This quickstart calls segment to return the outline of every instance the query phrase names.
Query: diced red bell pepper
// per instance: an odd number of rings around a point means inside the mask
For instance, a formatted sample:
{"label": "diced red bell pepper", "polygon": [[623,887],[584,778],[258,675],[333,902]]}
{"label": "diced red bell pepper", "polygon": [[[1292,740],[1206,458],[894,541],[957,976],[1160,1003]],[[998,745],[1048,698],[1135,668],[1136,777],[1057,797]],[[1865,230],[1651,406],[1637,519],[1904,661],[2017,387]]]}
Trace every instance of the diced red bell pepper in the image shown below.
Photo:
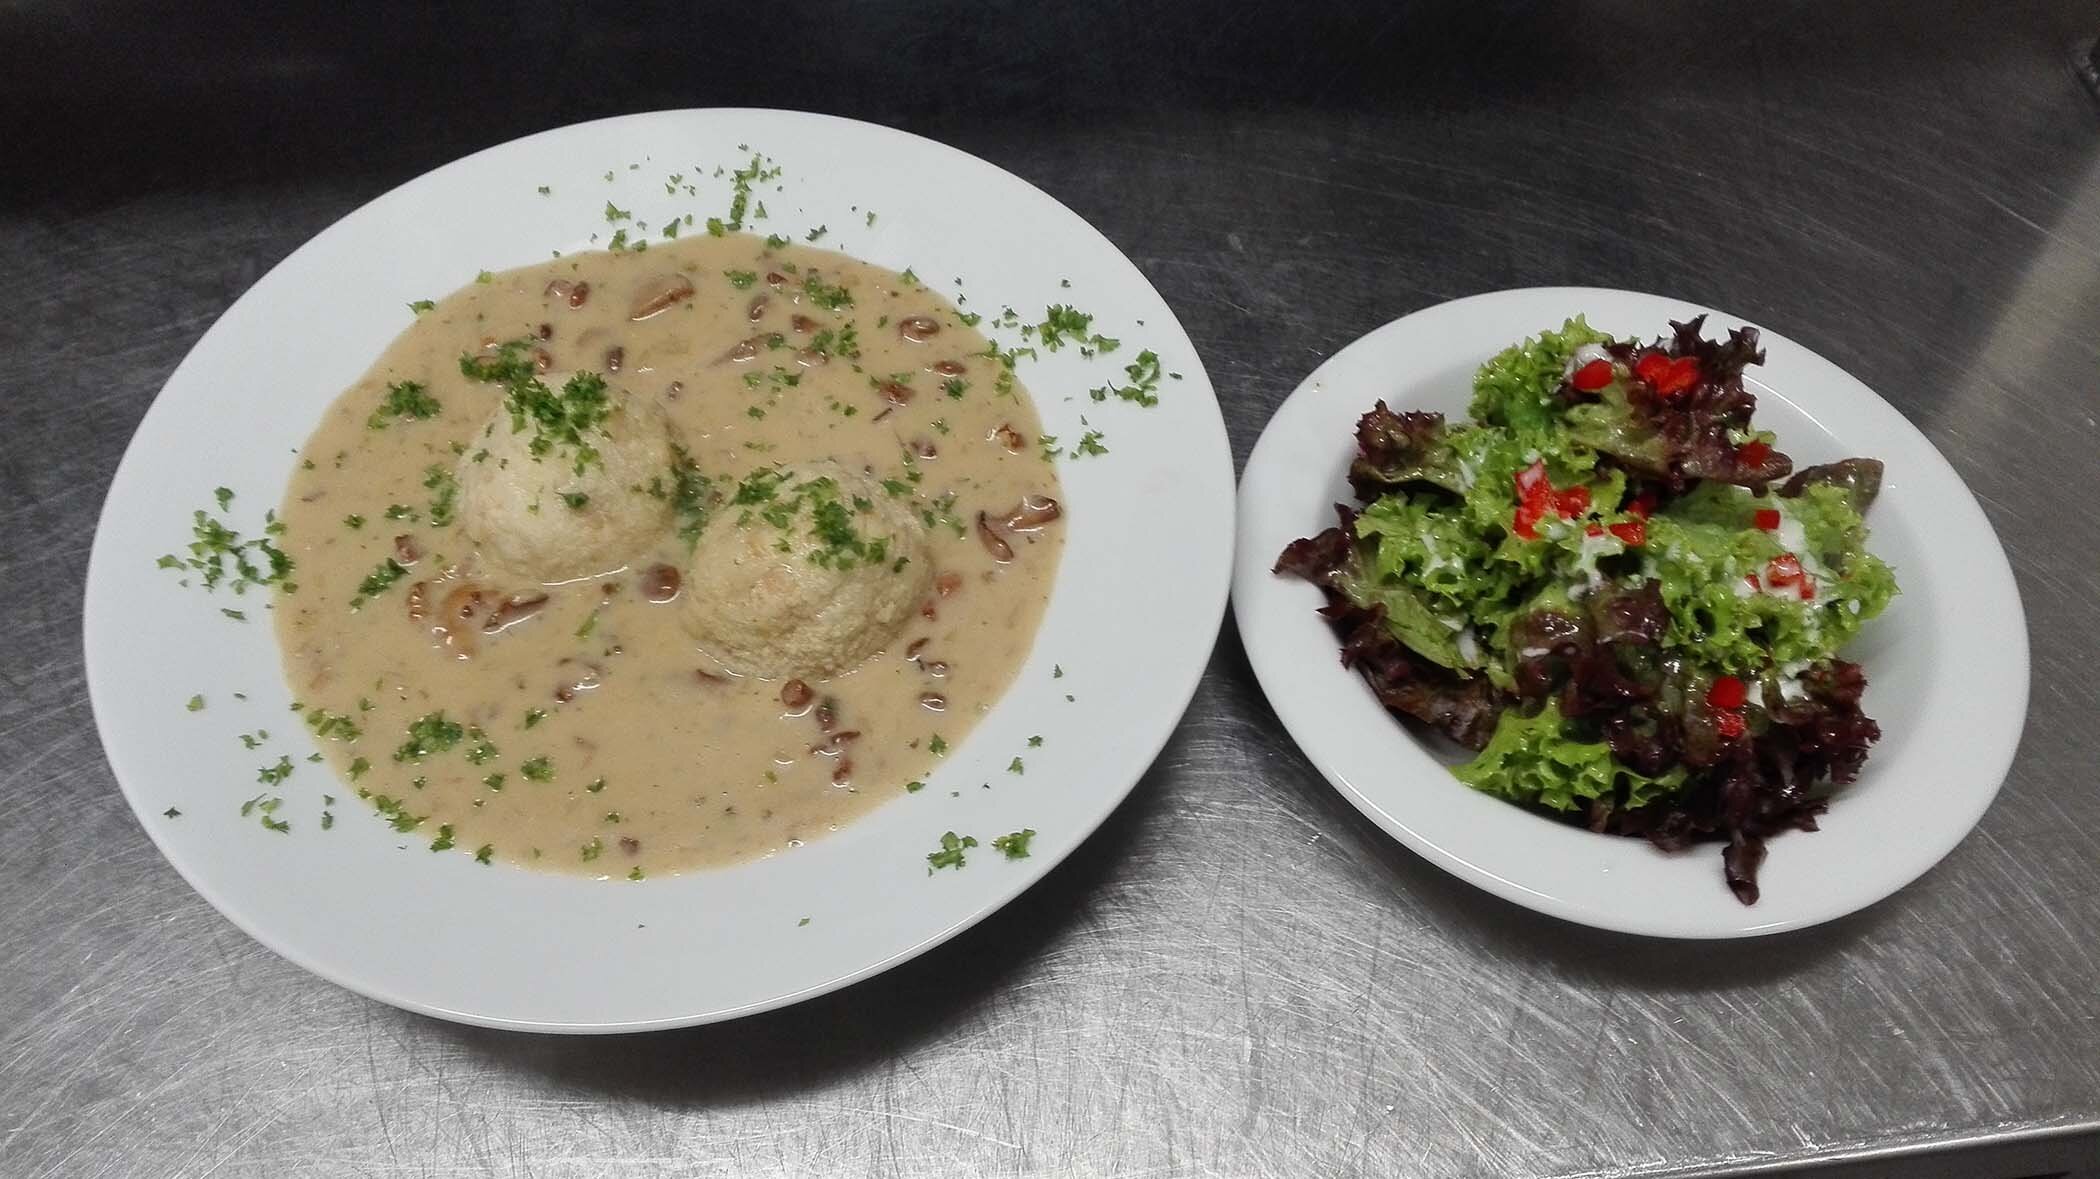
{"label": "diced red bell pepper", "polygon": [[1666,373],[1653,382],[1658,394],[1664,397],[1674,397],[1694,387],[1700,379],[1699,365],[1696,357],[1686,356],[1672,360]]}
{"label": "diced red bell pepper", "polygon": [[1757,509],[1754,514],[1754,523],[1756,528],[1766,531],[1776,531],[1781,525],[1781,513],[1775,509]]}
{"label": "diced red bell pepper", "polygon": [[1527,499],[1540,489],[1550,489],[1544,460],[1536,460],[1529,466],[1515,475],[1515,488],[1520,499]]}
{"label": "diced red bell pepper", "polygon": [[1655,497],[1651,494],[1645,492],[1635,497],[1633,501],[1626,505],[1625,511],[1634,516],[1645,519],[1652,515],[1656,505]]}
{"label": "diced red bell pepper", "polygon": [[1737,712],[1720,712],[1716,718],[1716,731],[1725,740],[1736,740],[1745,735],[1747,728],[1743,717]]}
{"label": "diced red bell pepper", "polygon": [[1614,374],[1612,365],[1609,361],[1598,359],[1589,362],[1575,371],[1570,380],[1574,388],[1587,392],[1594,392],[1603,388],[1610,384]]}
{"label": "diced red bell pepper", "polygon": [[1642,355],[1633,367],[1635,375],[1652,386],[1657,384],[1668,375],[1671,369],[1671,358],[1666,354],[1659,351],[1651,351]]}
{"label": "diced red bell pepper", "polygon": [[1563,517],[1572,518],[1586,513],[1589,509],[1591,501],[1591,493],[1586,485],[1575,485],[1555,493],[1553,504],[1555,511]]}
{"label": "diced red bell pepper", "polygon": [[1611,525],[1609,531],[1629,547],[1640,547],[1645,545],[1645,525],[1642,520],[1636,519]]}
{"label": "diced red bell pepper", "polygon": [[1786,587],[1799,583],[1803,578],[1803,573],[1797,557],[1791,553],[1784,553],[1768,562],[1766,573],[1766,580],[1772,587]]}
{"label": "diced red bell pepper", "polygon": [[1747,699],[1747,685],[1739,678],[1729,675],[1723,675],[1714,680],[1707,695],[1707,701],[1710,706],[1718,710],[1732,710],[1741,708]]}
{"label": "diced red bell pepper", "polygon": [[1771,447],[1761,440],[1754,439],[1740,446],[1736,453],[1736,459],[1739,466],[1753,468],[1762,467],[1771,454]]}

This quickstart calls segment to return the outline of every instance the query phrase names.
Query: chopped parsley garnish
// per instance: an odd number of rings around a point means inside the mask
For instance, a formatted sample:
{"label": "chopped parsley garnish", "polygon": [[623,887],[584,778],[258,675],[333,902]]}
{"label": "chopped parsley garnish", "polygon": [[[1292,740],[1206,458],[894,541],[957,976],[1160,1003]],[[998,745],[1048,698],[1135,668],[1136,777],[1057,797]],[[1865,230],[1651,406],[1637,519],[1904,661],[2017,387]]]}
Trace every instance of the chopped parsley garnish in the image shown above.
{"label": "chopped parsley garnish", "polygon": [[603,777],[599,777],[586,786],[587,792],[594,793],[599,793],[603,791],[607,782]]}
{"label": "chopped parsley garnish", "polygon": [[181,816],[182,811],[172,806],[163,811],[164,817],[172,819]]}
{"label": "chopped parsley garnish", "polygon": [[428,299],[421,299],[406,304],[413,313],[419,315],[434,309],[435,301]]}
{"label": "chopped parsley garnish", "polygon": [[769,234],[765,241],[765,247],[769,252],[791,244],[790,239],[784,236],[775,234]]}
{"label": "chopped parsley garnish", "polygon": [[362,515],[356,514],[345,515],[343,522],[346,527],[352,530],[357,530],[362,528],[366,521]]}
{"label": "chopped parsley garnish", "polygon": [[584,492],[559,492],[559,497],[568,508],[573,511],[581,511],[589,502],[589,496]]}
{"label": "chopped parsley garnish", "polygon": [[493,792],[500,792],[506,779],[506,775],[499,771],[485,775],[481,781],[486,788]]}
{"label": "chopped parsley garnish", "polygon": [[493,844],[483,844],[475,851],[474,858],[477,863],[485,865],[490,864],[494,851]]}
{"label": "chopped parsley garnish", "polygon": [[807,232],[805,240],[812,242],[816,242],[828,234],[828,226],[821,225]]}
{"label": "chopped parsley garnish", "polygon": [[191,712],[195,712],[203,710],[206,706],[204,695],[198,694],[192,696],[186,703],[186,709]]}
{"label": "chopped parsley garnish", "polygon": [[1068,457],[1096,456],[1110,453],[1101,441],[1104,436],[1101,431],[1089,429],[1082,436],[1077,446],[1068,453]]}
{"label": "chopped parsley garnish", "polygon": [[421,762],[432,754],[446,752],[457,746],[466,735],[464,726],[447,719],[441,710],[422,716],[407,727],[408,740],[393,753],[395,762]]}
{"label": "chopped parsley garnish", "polygon": [[407,569],[392,557],[388,557],[361,581],[354,596],[349,600],[352,610],[359,609],[372,597],[389,589],[406,575]]}
{"label": "chopped parsley garnish", "polygon": [[539,459],[560,447],[574,455],[574,472],[581,476],[590,465],[603,463],[598,451],[585,437],[590,433],[604,434],[603,424],[615,410],[603,378],[595,373],[577,373],[566,382],[559,393],[533,377],[509,382],[506,403],[514,433],[531,427],[534,433],[527,446],[532,456]]}
{"label": "chopped parsley garnish", "polygon": [[681,446],[674,445],[669,497],[679,520],[678,534],[690,547],[695,543],[706,524],[716,498],[711,480],[700,472],[687,451]]}
{"label": "chopped parsley garnish", "polygon": [[441,824],[438,830],[436,838],[429,844],[429,851],[438,852],[448,850],[455,846],[453,835],[453,827],[448,824]]}
{"label": "chopped parsley garnish", "polygon": [[[275,519],[274,510],[266,514],[265,534],[249,541],[201,509],[193,512],[193,540],[188,546],[188,559],[164,554],[156,563],[159,568],[195,571],[208,592],[225,583],[235,594],[242,594],[251,586],[277,586],[287,593],[296,592],[296,584],[289,579],[296,563],[269,539],[283,532],[283,525]],[[230,502],[233,493],[222,487],[215,494],[223,511]],[[257,565],[253,556],[260,556],[268,571]]]}
{"label": "chopped parsley garnish", "polygon": [[941,836],[939,849],[927,855],[928,875],[941,868],[961,868],[965,863],[965,850],[978,846],[978,841],[972,836],[959,836],[950,830]]}
{"label": "chopped parsley garnish", "polygon": [[1024,829],[994,839],[991,846],[1003,853],[1009,861],[1029,858],[1029,845],[1036,833],[1033,829]]}
{"label": "chopped parsley garnish", "polygon": [[524,717],[523,728],[531,729],[541,722],[547,714],[543,709],[534,708],[527,711]]}
{"label": "chopped parsley garnish", "polygon": [[463,755],[469,763],[476,766],[485,764],[495,759],[499,754],[498,748],[488,741],[483,730],[477,726],[471,726],[466,733],[466,738],[472,743]]}
{"label": "chopped parsley garnish", "polygon": [[368,427],[373,430],[384,430],[395,419],[427,420],[441,412],[441,405],[420,382],[402,381],[388,385],[384,398],[368,419]]}
{"label": "chopped parsley garnish", "polygon": [[[732,199],[726,218],[708,218],[708,233],[720,237],[725,230],[740,230],[744,227],[743,220],[749,206],[753,183],[776,179],[781,173],[780,167],[767,168],[763,157],[754,154],[747,165],[731,175]],[[762,203],[756,216],[764,217]]]}
{"label": "chopped parsley garnish", "polygon": [[742,270],[726,270],[724,274],[731,286],[736,289],[742,290],[751,288],[759,280],[756,271]]}
{"label": "chopped parsley garnish", "polygon": [[519,339],[503,343],[494,354],[477,355],[472,353],[462,354],[460,361],[460,369],[463,375],[472,380],[488,383],[511,384],[532,379],[536,373],[536,365],[531,354],[532,340]]}
{"label": "chopped parsley garnish", "polygon": [[540,195],[551,195],[552,190],[551,186],[543,185],[539,185],[535,191]]}
{"label": "chopped parsley garnish", "polygon": [[416,509],[403,504],[390,504],[383,514],[387,520],[404,520],[413,521],[419,518],[419,514]]}
{"label": "chopped parsley garnish", "polygon": [[247,617],[244,611],[230,608],[221,608],[220,613],[231,620],[246,622]]}
{"label": "chopped parsley garnish", "polygon": [[1035,735],[1028,738],[1027,745],[1031,748],[1040,748],[1043,744],[1043,737],[1039,735]]}
{"label": "chopped parsley garnish", "polygon": [[1139,353],[1132,364],[1125,366],[1124,370],[1130,381],[1129,385],[1119,387],[1112,383],[1089,391],[1089,396],[1096,402],[1105,401],[1110,395],[1146,407],[1155,406],[1158,401],[1157,390],[1161,376],[1161,367],[1157,355],[1150,349]]}
{"label": "chopped parsley garnish", "polygon": [[594,836],[590,841],[580,847],[580,857],[582,861],[589,862],[598,858],[602,853],[604,847],[602,838]]}
{"label": "chopped parsley garnish", "polygon": [[450,469],[438,464],[434,464],[426,468],[423,486],[434,493],[427,512],[429,523],[436,527],[443,527],[450,524],[454,517],[460,488],[456,478]]}
{"label": "chopped parsley garnish", "polygon": [[347,742],[357,740],[361,735],[361,729],[348,714],[332,714],[323,709],[304,709],[305,722],[312,730],[317,739],[333,739]]}
{"label": "chopped parsley garnish", "polygon": [[1008,765],[1007,772],[1017,775],[1021,775],[1025,773],[1025,766],[1022,758],[1016,755]]}
{"label": "chopped parsley garnish", "polygon": [[605,207],[604,214],[605,219],[609,224],[632,219],[631,211],[620,209],[608,200]]}
{"label": "chopped parsley garnish", "polygon": [[921,780],[913,780],[905,784],[905,790],[908,792],[918,792],[924,789],[926,784]]}
{"label": "chopped parsley garnish", "polygon": [[291,775],[295,767],[288,756],[281,756],[274,765],[263,767],[258,773],[258,781],[270,785],[280,784]]}
{"label": "chopped parsley garnish", "polygon": [[520,764],[519,769],[520,774],[529,781],[540,782],[550,781],[555,777],[555,772],[548,758],[543,755],[528,760]]}
{"label": "chopped parsley garnish", "polygon": [[854,299],[851,293],[841,286],[824,282],[813,270],[804,276],[802,284],[805,293],[812,303],[829,311],[836,312],[854,306]]}
{"label": "chopped parsley garnish", "polygon": [[370,764],[366,758],[359,756],[351,762],[347,769],[348,777],[353,781],[362,777],[365,773],[369,772]]}
{"label": "chopped parsley garnish", "polygon": [[1080,345],[1090,356],[1093,351],[1105,353],[1115,351],[1120,341],[1097,334],[1089,334],[1093,317],[1068,305],[1061,304],[1046,307],[1044,320],[1035,326],[1035,333],[1045,348],[1055,352],[1068,343]]}
{"label": "chopped parsley garnish", "polygon": [[927,749],[933,754],[937,756],[945,755],[949,747],[947,742],[938,733],[929,738]]}
{"label": "chopped parsley garnish", "polygon": [[[413,830],[425,821],[426,816],[416,816],[408,812],[401,800],[382,794],[372,794],[368,797],[382,817],[386,818],[396,832],[405,833]],[[359,791],[361,797],[366,797],[363,791]]]}

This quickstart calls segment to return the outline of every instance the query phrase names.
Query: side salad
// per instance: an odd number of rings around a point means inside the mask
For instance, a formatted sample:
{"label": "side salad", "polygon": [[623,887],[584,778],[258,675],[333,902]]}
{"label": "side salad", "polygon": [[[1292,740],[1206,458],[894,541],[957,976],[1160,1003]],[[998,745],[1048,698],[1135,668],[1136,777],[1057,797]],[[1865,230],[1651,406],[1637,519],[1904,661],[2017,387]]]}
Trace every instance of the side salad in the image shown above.
{"label": "side salad", "polygon": [[1835,654],[1898,592],[1892,570],[1867,550],[1864,517],[1880,487],[1882,464],[1862,457],[1799,470],[1751,420],[1756,398],[1743,388],[1743,369],[1764,360],[1754,328],[1706,340],[1701,316],[1652,344],[1613,339],[1577,318],[1499,353],[1476,372],[1469,424],[1378,404],[1359,420],[1350,479],[1358,506],[1337,505],[1338,526],[1288,545],[1275,569],[1320,585],[1345,664],[1359,670],[1384,705],[1478,752],[1453,772],[1470,787],[1601,833],[1643,837],[1670,851],[1722,840],[1725,878],[1740,902],[1755,903],[1766,838],[1787,829],[1815,830],[1834,785],[1854,781],[1880,729],[1860,708],[1864,672]]}

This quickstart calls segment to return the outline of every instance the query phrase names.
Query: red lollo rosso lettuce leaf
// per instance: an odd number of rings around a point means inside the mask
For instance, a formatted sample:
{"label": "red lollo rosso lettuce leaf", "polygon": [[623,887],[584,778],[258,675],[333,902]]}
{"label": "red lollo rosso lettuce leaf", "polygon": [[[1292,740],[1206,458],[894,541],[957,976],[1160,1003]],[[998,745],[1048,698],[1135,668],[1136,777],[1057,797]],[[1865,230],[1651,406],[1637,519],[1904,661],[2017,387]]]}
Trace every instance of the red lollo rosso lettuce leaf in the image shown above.
{"label": "red lollo rosso lettuce leaf", "polygon": [[1340,640],[1342,664],[1359,672],[1384,707],[1400,715],[1412,717],[1473,750],[1485,747],[1503,707],[1499,695],[1484,678],[1463,675],[1418,655],[1395,635],[1382,602],[1352,599],[1349,591],[1365,584],[1354,526],[1356,512],[1337,504],[1338,526],[1288,545],[1273,570],[1309,581],[1321,587],[1328,603],[1320,612]]}
{"label": "red lollo rosso lettuce leaf", "polygon": [[1602,453],[1628,472],[1657,482],[1670,493],[1681,493],[1698,480],[1710,480],[1757,488],[1785,478],[1792,469],[1791,459],[1761,441],[1735,442],[1734,436],[1748,436],[1756,398],[1743,387],[1743,369],[1763,361],[1756,328],[1733,329],[1725,342],[1702,337],[1703,315],[1685,323],[1672,322],[1673,337],[1650,347],[1621,343],[1607,349],[1616,362],[1632,370],[1649,353],[1696,362],[1697,380],[1682,392],[1666,396],[1642,379],[1630,378],[1598,391],[1583,391],[1564,381],[1559,396],[1568,404],[1565,419],[1571,437]]}
{"label": "red lollo rosso lettuce leaf", "polygon": [[1365,502],[1411,483],[1431,484],[1457,494],[1465,491],[1464,477],[1448,447],[1442,445],[1445,421],[1441,413],[1412,411],[1395,413],[1382,400],[1360,418],[1356,430],[1358,454],[1350,466],[1349,480],[1356,497]]}

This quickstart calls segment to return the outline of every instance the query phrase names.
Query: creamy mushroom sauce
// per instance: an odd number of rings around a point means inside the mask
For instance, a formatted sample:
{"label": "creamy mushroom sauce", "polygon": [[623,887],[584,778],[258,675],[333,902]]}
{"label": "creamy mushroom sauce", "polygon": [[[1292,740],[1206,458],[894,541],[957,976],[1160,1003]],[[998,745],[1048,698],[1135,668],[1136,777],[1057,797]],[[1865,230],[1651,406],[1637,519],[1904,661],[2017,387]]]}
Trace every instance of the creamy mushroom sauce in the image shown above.
{"label": "creamy mushroom sauce", "polygon": [[[351,786],[415,839],[538,868],[634,878],[773,854],[824,834],[920,781],[1004,691],[1031,646],[1062,553],[1061,522],[1016,511],[1025,498],[1061,496],[1031,399],[990,345],[946,298],[908,278],[834,253],[734,234],[653,244],[648,250],[584,254],[487,276],[423,311],[364,377],[336,400],[307,444],[281,510],[299,589],[277,597],[275,614],[294,696]],[[682,629],[675,599],[690,546],[668,528],[656,552],[620,573],[562,585],[512,584],[485,575],[470,540],[446,514],[443,481],[503,398],[503,388],[463,377],[460,357],[527,337],[542,369],[602,372],[613,385],[662,401],[693,461],[720,495],[766,465],[821,458],[905,481],[929,528],[937,589],[884,652],[827,682],[771,682],[728,675]],[[417,720],[437,714],[465,730],[449,749],[398,758]],[[394,383],[417,381],[440,408],[426,419],[374,416]],[[489,604],[453,634],[434,628],[445,597],[469,585]],[[408,572],[354,606],[361,582],[392,557]]]}

